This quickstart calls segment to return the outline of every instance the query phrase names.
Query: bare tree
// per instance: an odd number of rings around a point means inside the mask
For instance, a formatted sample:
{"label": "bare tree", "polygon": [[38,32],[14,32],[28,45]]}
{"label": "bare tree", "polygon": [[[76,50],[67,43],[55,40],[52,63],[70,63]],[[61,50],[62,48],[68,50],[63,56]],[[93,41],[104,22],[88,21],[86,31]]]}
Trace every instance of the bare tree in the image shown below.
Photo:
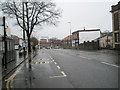
{"label": "bare tree", "polygon": [[38,2],[16,2],[7,0],[9,1],[5,2],[2,2],[1,7],[2,5],[2,11],[10,17],[14,17],[15,15],[18,24],[22,29],[26,31],[27,36],[28,40],[28,52],[31,52],[30,39],[31,34],[33,31],[36,25],[38,25],[42,26],[44,24],[51,24],[56,25],[56,23],[61,14],[61,11],[60,10],[56,8],[56,4],[50,1],[41,0]]}

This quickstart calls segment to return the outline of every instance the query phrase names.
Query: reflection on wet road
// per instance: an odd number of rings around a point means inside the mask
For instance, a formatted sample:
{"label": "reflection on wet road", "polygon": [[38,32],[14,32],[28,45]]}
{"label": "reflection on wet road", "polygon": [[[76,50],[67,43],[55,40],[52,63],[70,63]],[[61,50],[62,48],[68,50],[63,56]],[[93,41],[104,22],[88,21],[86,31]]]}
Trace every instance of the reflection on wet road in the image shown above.
{"label": "reflection on wet road", "polygon": [[[108,60],[109,56],[107,59],[108,54],[96,53],[97,52],[79,51],[72,50],[54,49],[42,49],[38,51],[38,55],[32,59],[31,60],[31,56],[28,57],[30,58],[20,66],[13,75],[12,75],[7,79],[6,80],[7,84],[6,85],[7,88],[117,88],[118,86],[118,67],[117,65],[113,63],[110,65],[106,64],[108,63],[102,63],[107,61],[109,63],[113,62],[111,61],[113,60]],[[97,54],[95,58],[94,52],[95,53]],[[102,60],[100,60],[100,55],[101,57]],[[111,56],[109,57],[112,57],[112,53]],[[104,57],[104,61],[103,59]],[[105,59],[106,57],[106,61]]]}

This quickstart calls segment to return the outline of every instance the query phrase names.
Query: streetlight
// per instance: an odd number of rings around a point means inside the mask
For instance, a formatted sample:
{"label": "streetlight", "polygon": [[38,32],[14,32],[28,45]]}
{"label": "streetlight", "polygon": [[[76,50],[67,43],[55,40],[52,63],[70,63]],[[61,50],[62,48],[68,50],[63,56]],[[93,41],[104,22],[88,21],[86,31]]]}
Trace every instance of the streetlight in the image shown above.
{"label": "streetlight", "polygon": [[70,26],[70,46],[72,46],[71,43],[72,45],[71,34],[71,22],[68,22]]}

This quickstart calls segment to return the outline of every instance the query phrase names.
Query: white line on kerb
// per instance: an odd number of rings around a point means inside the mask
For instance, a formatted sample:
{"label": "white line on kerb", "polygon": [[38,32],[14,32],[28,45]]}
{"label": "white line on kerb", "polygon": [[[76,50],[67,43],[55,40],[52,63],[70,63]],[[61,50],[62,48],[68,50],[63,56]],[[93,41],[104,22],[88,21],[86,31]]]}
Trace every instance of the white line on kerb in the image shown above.
{"label": "white line on kerb", "polygon": [[57,66],[58,69],[60,69],[60,66]]}
{"label": "white line on kerb", "polygon": [[105,62],[101,62],[102,64],[111,65],[109,66],[119,67],[119,66],[112,64]]}

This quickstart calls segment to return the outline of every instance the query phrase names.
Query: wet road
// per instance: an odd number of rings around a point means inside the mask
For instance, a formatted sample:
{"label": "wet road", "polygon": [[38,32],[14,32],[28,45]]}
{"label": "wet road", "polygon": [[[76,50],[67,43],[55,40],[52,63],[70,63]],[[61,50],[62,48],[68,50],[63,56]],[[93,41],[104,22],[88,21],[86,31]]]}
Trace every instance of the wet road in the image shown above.
{"label": "wet road", "polygon": [[118,67],[116,64],[118,60],[118,55],[114,54],[110,54],[97,52],[81,51],[72,50],[62,49],[42,49],[38,51],[38,54],[34,59],[26,61],[22,66],[18,68],[16,72],[7,79],[6,80],[6,88],[118,88]]}

